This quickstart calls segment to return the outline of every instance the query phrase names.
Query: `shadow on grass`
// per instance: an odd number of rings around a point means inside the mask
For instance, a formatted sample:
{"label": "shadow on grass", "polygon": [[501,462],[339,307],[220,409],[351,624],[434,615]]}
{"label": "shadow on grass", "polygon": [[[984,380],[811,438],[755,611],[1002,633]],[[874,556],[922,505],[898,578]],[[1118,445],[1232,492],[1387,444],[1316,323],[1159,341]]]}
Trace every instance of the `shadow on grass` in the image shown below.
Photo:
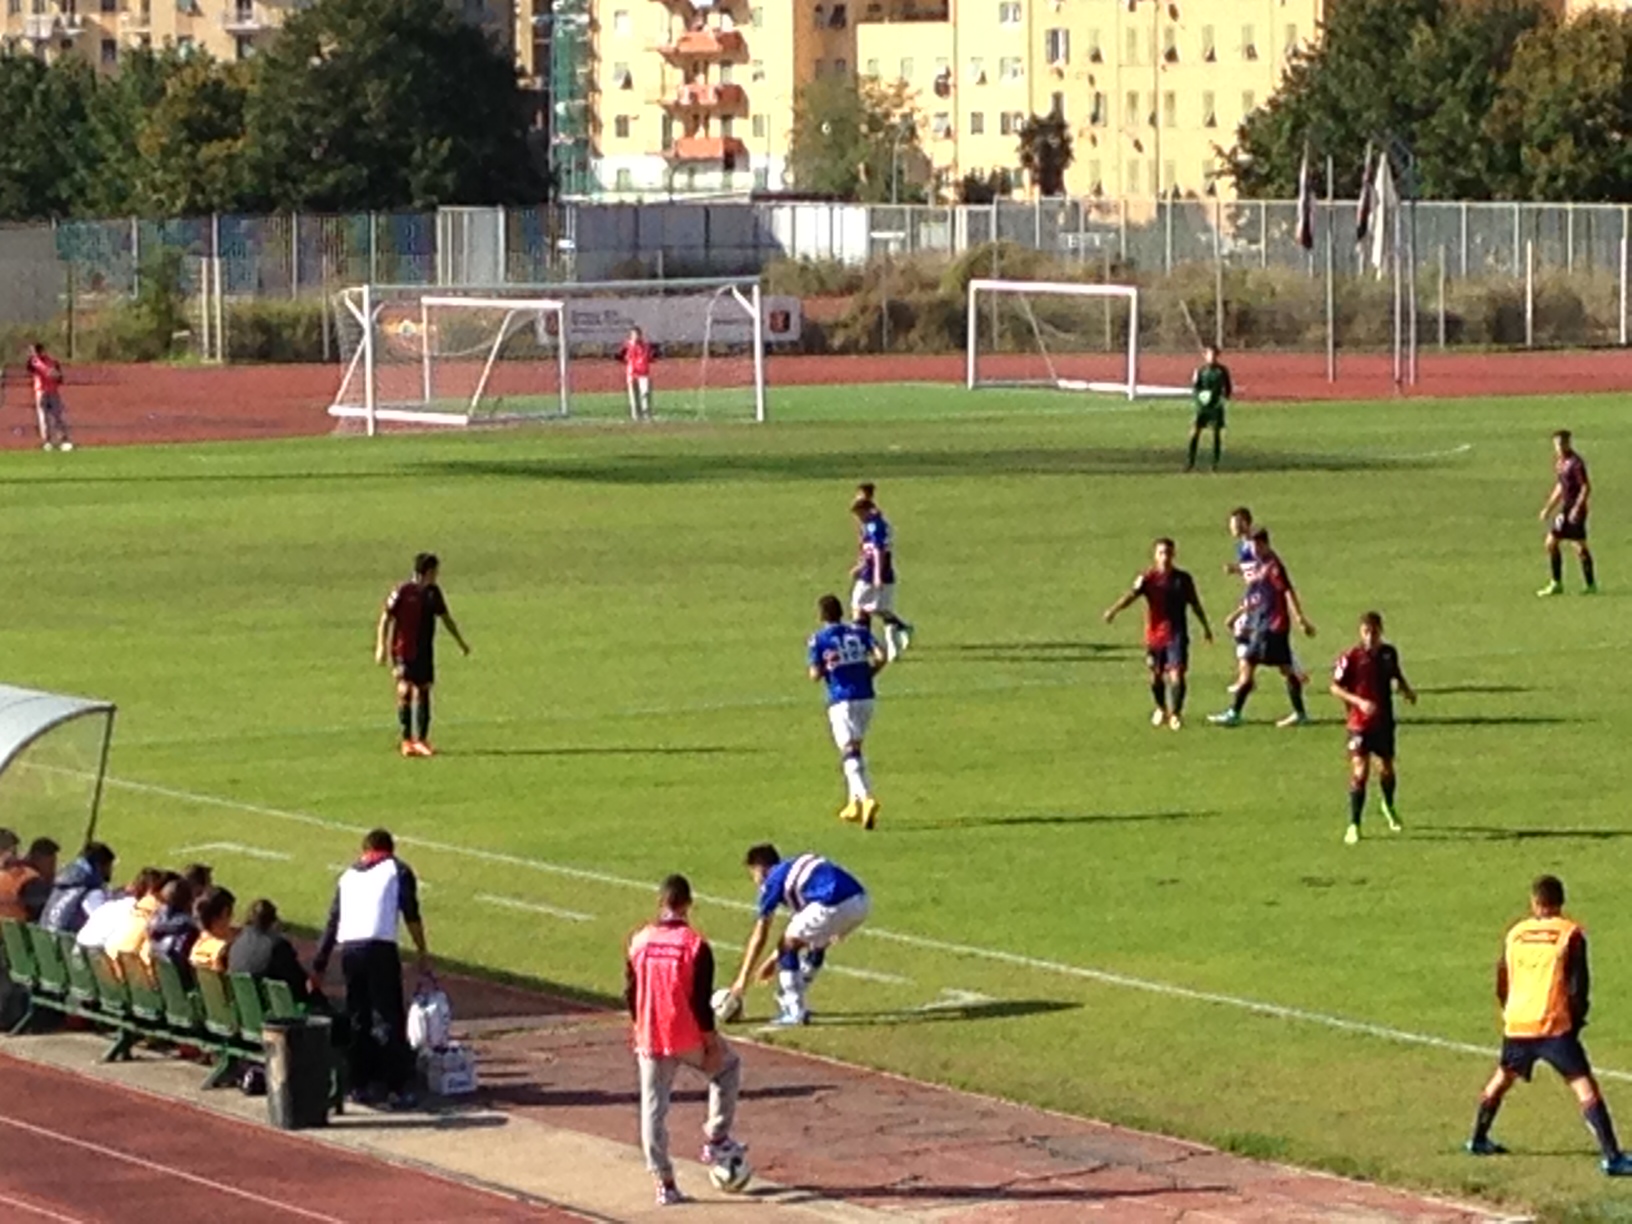
{"label": "shadow on grass", "polygon": [[988,1000],[959,1003],[932,1004],[921,1008],[861,1012],[827,1013],[813,1016],[811,1026],[818,1028],[868,1027],[1010,1019],[1081,1009],[1082,1004],[1058,1000],[1034,999],[1030,1000]]}
{"label": "shadow on grass", "polygon": [[754,747],[717,745],[713,746],[573,746],[526,748],[509,748],[454,750],[438,750],[441,756],[474,758],[495,757],[651,756],[747,755],[762,753],[764,749]]}
{"label": "shadow on grass", "polygon": [[1632,837],[1632,829],[1532,828],[1506,828],[1486,826],[1453,826],[1438,825],[1411,830],[1412,838],[1418,840],[1517,842],[1544,840],[1612,841]]}
{"label": "shadow on grass", "polygon": [[1488,726],[1537,726],[1570,724],[1584,722],[1584,719],[1544,715],[1461,715],[1435,716],[1413,716],[1403,722],[1403,726],[1477,727]]}
{"label": "shadow on grass", "polygon": [[1141,653],[1131,645],[1084,641],[1018,641],[994,643],[971,643],[923,646],[918,650],[943,662],[1034,662],[1051,663],[1123,661]]}
{"label": "shadow on grass", "polygon": [[[1177,456],[1145,447],[1111,448],[1016,447],[1006,449],[893,451],[885,453],[858,450],[781,454],[745,452],[663,452],[615,455],[594,459],[580,457],[499,459],[478,457],[426,461],[411,466],[422,474],[451,478],[487,478],[650,485],[676,484],[724,479],[851,480],[860,469],[880,478],[1018,474],[1099,475],[1175,473],[1181,465]],[[1230,467],[1233,472],[1351,472],[1424,467],[1425,462],[1378,456],[1262,451],[1232,452]]]}
{"label": "shadow on grass", "polygon": [[1216,810],[1188,811],[1171,811],[1128,813],[1039,813],[1008,816],[985,816],[968,819],[920,823],[892,830],[898,834],[937,832],[962,829],[980,829],[1009,827],[1163,823],[1213,818],[1223,814]]}
{"label": "shadow on grass", "polygon": [[1471,683],[1440,686],[1423,687],[1416,690],[1420,695],[1444,696],[1449,695],[1489,695],[1522,694],[1530,693],[1534,690],[1527,686],[1506,684],[1487,684]]}

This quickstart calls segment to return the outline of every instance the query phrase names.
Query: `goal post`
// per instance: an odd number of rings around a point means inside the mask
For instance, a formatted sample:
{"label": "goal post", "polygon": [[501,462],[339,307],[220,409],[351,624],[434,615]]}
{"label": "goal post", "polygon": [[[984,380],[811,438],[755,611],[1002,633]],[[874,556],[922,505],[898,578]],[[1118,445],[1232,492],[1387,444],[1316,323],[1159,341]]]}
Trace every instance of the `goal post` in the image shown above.
{"label": "goal post", "polygon": [[768,358],[776,348],[798,343],[803,326],[800,299],[765,295],[757,277],[576,282],[465,288],[363,285],[341,291],[334,314],[341,331],[341,379],[329,413],[342,422],[360,422],[371,435],[384,423],[436,428],[548,419],[637,420],[619,353],[635,328],[653,349],[651,411],[659,420],[767,420]]}
{"label": "goal post", "polygon": [[1141,290],[1135,285],[1059,282],[1039,282],[976,278],[969,282],[966,305],[966,385],[969,390],[992,387],[1039,387],[1068,391],[1118,394],[1129,400],[1189,395],[1188,387],[1140,382],[1141,336]]}

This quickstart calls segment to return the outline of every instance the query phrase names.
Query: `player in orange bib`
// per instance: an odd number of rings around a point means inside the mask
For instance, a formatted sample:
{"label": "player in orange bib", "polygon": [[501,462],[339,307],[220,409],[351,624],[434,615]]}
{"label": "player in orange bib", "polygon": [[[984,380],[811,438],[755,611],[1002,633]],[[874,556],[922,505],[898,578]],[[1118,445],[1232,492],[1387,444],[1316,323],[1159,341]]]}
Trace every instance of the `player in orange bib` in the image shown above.
{"label": "player in orange bib", "polygon": [[1564,1077],[1580,1103],[1583,1118],[1600,1146],[1602,1171],[1610,1177],[1632,1176],[1632,1159],[1622,1152],[1606,1105],[1579,1037],[1589,1010],[1589,979],[1585,931],[1562,913],[1565,889],[1558,877],[1543,875],[1532,883],[1529,917],[1515,924],[1508,932],[1497,968],[1496,993],[1502,1007],[1504,1035],[1498,1067],[1482,1093],[1475,1122],[1466,1150],[1475,1156],[1498,1156],[1506,1151],[1488,1135],[1504,1096],[1518,1079],[1529,1080],[1536,1062],[1546,1062]]}

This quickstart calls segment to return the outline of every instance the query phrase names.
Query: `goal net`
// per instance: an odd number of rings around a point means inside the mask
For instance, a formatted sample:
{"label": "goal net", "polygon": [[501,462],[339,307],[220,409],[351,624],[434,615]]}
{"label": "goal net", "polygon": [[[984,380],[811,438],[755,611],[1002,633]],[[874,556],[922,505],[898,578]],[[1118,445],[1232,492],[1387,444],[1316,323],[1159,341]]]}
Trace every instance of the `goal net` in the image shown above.
{"label": "goal net", "polygon": [[1140,381],[1141,334],[1140,289],[1127,285],[975,279],[968,286],[966,374],[967,387],[1038,387],[1068,391],[1114,393],[1130,399],[1189,395],[1188,387]]}
{"label": "goal net", "polygon": [[423,427],[569,419],[638,420],[637,401],[620,354],[637,327],[651,350],[649,411],[655,420],[766,420],[766,349],[799,341],[801,319],[798,299],[763,297],[758,280],[746,279],[587,282],[454,290],[382,285],[360,286],[342,291],[335,311],[340,327],[343,378],[329,413],[343,421],[362,422],[371,433],[381,423]]}

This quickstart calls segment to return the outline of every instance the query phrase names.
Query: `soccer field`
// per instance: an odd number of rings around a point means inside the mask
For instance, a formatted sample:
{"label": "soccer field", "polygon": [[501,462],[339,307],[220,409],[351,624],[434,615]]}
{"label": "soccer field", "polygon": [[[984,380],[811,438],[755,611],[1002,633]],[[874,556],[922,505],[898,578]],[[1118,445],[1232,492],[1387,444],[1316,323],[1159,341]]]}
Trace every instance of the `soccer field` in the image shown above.
{"label": "soccer field", "polygon": [[[1460,1152],[1498,1034],[1491,973],[1503,926],[1522,912],[1532,875],[1558,872],[1591,936],[1596,1000],[1586,1038],[1624,1132],[1632,1135],[1632,918],[1625,901],[1630,694],[1621,671],[1628,637],[1632,425],[1619,398],[1235,407],[1223,473],[1180,475],[1188,409],[1043,394],[900,387],[776,389],[773,426],[553,427],[520,432],[0,455],[0,526],[12,566],[0,639],[8,682],[113,698],[121,707],[101,828],[127,874],[144,861],[205,857],[242,900],[271,894],[291,918],[315,925],[362,829],[385,823],[423,878],[432,949],[443,956],[605,997],[621,987],[621,939],[649,913],[656,879],[680,869],[709,897],[697,918],[717,941],[741,943],[751,891],[739,860],[751,841],[824,852],[860,875],[876,898],[871,930],[840,948],[812,997],[819,1023],[773,1040],[895,1071],[1347,1173],[1619,1219],[1632,1217],[1632,1190],[1606,1183],[1568,1091],[1548,1072],[1510,1098],[1495,1132],[1517,1154],[1478,1163]],[[1216,625],[1235,604],[1224,517],[1239,502],[1270,527],[1320,634],[1296,647],[1315,677],[1312,727],[1279,731],[1280,685],[1263,683],[1240,730],[1207,727],[1234,666],[1229,643],[1194,649],[1188,728],[1152,730],[1136,610],[1108,629],[1099,614],[1147,564],[1152,537],[1172,534]],[[897,536],[900,608],[919,630],[910,655],[884,674],[868,753],[884,811],[872,835],[834,819],[843,794],[819,693],[803,672],[816,595],[845,589],[855,541],[846,504],[856,479],[874,479]],[[1366,608],[1380,609],[1422,703],[1405,711],[1400,740],[1402,835],[1388,835],[1373,805],[1362,845],[1347,848],[1344,733],[1324,678]],[[433,761],[398,759],[390,680],[370,659],[379,601],[422,548],[442,555],[442,586],[475,654],[440,649]],[[1592,525],[1604,594],[1584,599],[1572,557],[1566,599],[1537,600],[1546,573],[1537,514],[1550,484],[1549,432],[1571,426],[1598,488]]]}

